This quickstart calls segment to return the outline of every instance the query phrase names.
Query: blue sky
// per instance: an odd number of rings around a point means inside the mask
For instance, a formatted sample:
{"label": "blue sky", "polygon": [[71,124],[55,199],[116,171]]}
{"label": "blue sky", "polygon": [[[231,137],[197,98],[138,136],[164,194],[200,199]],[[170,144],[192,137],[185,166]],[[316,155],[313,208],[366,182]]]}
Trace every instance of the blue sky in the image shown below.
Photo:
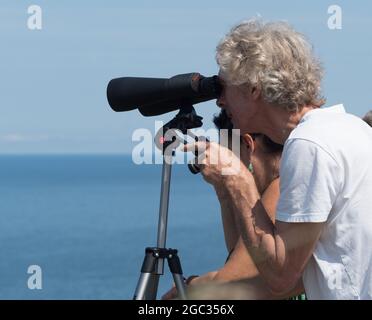
{"label": "blue sky", "polygon": [[[348,112],[361,116],[372,108],[372,87],[370,78],[372,73],[372,43],[370,39],[372,30],[372,1],[247,1],[192,0],[184,1],[146,1],[142,0],[130,1],[42,1],[2,0],[0,10],[0,154],[18,153],[130,153],[133,147],[131,139],[132,133],[136,128],[148,128],[153,130],[155,120],[169,121],[173,114],[150,118],[144,118],[136,111],[124,113],[113,113],[107,103],[105,94],[107,82],[113,77],[130,76],[168,77],[176,74],[196,71],[206,75],[216,74],[218,70],[214,57],[216,44],[232,26],[242,20],[259,15],[265,20],[286,20],[308,36],[323,64],[326,72],[322,90],[329,105],[343,102]],[[43,30],[33,32],[27,28],[27,7],[33,4],[41,6],[43,13]],[[327,10],[332,3],[342,7],[342,30],[330,30],[327,26],[328,15]],[[212,127],[211,117],[217,110],[213,101],[198,105],[197,111],[204,117],[205,128]]]}

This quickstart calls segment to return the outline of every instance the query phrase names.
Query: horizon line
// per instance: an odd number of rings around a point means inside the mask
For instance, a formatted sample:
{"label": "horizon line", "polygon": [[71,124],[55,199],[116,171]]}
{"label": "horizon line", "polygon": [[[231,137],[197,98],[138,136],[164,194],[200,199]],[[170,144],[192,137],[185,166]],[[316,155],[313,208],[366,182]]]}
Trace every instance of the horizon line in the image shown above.
{"label": "horizon line", "polygon": [[26,152],[27,153],[13,152],[14,153],[8,152],[0,152],[0,157],[3,156],[131,156],[131,152],[78,152],[64,152],[66,153],[58,152],[36,152],[32,153]]}

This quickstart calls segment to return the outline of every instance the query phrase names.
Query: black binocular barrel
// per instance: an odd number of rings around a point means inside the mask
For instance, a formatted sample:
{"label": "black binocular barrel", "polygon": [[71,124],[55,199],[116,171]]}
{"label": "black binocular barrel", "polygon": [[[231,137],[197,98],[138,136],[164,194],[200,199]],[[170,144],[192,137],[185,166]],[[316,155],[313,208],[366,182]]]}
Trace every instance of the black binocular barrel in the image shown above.
{"label": "black binocular barrel", "polygon": [[108,101],[112,109],[117,112],[134,110],[138,108],[143,115],[148,116],[158,115],[179,109],[183,105],[191,104],[191,105],[205,101],[218,98],[221,88],[217,76],[205,77],[197,73],[189,73],[187,74],[182,74],[169,78],[151,78],[129,77],[117,78],[110,81],[107,88],[107,95]]}

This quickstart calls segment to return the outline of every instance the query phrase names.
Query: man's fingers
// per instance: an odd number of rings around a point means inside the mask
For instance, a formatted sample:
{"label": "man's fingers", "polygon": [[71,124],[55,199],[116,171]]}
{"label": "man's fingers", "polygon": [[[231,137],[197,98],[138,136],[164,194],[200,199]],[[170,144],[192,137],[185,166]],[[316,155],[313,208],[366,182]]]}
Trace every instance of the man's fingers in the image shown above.
{"label": "man's fingers", "polygon": [[187,152],[192,152],[195,154],[199,154],[204,153],[208,145],[208,142],[206,141],[200,141],[193,143],[188,143],[183,146],[182,151]]}

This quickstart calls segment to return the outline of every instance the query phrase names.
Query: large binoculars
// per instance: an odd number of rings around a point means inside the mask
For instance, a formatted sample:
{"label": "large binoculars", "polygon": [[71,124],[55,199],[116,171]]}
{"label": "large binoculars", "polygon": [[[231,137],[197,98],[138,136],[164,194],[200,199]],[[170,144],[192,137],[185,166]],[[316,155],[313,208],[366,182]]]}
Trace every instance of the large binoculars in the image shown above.
{"label": "large binoculars", "polygon": [[170,78],[152,78],[130,77],[125,77],[113,79],[109,82],[107,89],[107,98],[110,105],[113,110],[118,112],[127,111],[138,109],[143,116],[155,116],[176,110],[183,107],[218,98],[222,90],[218,76],[205,77],[197,73],[189,73],[174,76]]}

